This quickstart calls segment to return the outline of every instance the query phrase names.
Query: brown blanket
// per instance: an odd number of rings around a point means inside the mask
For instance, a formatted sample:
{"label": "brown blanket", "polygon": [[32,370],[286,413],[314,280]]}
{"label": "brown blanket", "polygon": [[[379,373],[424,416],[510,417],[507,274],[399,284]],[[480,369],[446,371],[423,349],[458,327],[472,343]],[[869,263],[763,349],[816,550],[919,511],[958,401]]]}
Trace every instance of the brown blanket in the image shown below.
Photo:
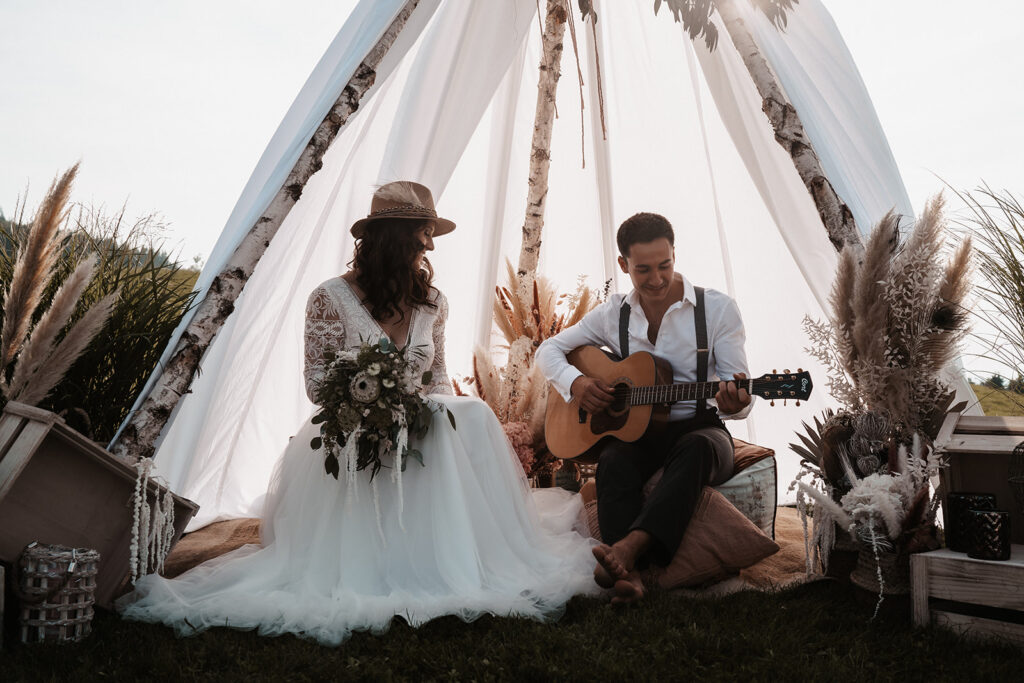
{"label": "brown blanket", "polygon": [[[806,582],[803,531],[795,508],[781,507],[777,509],[775,541],[780,545],[780,551],[760,562],[742,571],[740,576],[700,590],[681,589],[695,595],[718,595],[751,588],[767,591]],[[164,576],[173,577],[211,558],[224,554],[245,544],[260,542],[259,533],[260,519],[237,519],[212,524],[183,537],[175,547],[165,562]]]}

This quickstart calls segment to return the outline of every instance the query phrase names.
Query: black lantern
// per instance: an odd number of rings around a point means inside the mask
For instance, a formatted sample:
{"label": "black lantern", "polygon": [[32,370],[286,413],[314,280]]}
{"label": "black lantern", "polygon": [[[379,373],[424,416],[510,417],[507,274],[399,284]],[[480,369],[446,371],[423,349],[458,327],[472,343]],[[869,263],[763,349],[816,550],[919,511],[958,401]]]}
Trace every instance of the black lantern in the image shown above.
{"label": "black lantern", "polygon": [[996,506],[996,499],[993,494],[972,492],[952,492],[947,495],[946,544],[948,548],[957,552],[965,552],[969,551],[970,527],[971,523],[970,510],[994,510]]}
{"label": "black lantern", "polygon": [[1011,557],[1010,515],[1008,511],[989,510],[971,510],[968,514],[970,521],[968,556],[975,559],[1006,561]]}

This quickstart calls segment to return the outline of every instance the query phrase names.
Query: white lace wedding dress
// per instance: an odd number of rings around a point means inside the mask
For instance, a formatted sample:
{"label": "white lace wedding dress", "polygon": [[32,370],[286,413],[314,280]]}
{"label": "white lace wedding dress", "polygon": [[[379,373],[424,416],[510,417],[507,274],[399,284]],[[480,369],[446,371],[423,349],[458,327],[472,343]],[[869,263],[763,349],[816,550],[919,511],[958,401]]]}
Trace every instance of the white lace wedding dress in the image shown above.
{"label": "white lace wedding dress", "polygon": [[[444,361],[445,297],[436,295],[437,309],[422,307],[412,313],[408,343],[426,352],[420,368],[433,370],[433,384],[423,390],[454,413],[457,428],[453,430],[443,411],[436,414],[426,438],[413,443],[423,454],[424,466],[412,460],[402,476],[402,501],[387,468],[376,476],[376,502],[367,471],[359,472],[354,491],[346,486],[344,467],[338,481],[325,473],[323,452],[311,450],[310,441],[320,430],[308,421],[290,442],[271,484],[262,526],[262,546],[248,545],[203,564],[172,580],[153,575],[139,579],[134,592],[118,601],[118,609],[127,619],[164,623],[186,636],[217,625],[256,630],[265,635],[294,634],[334,645],[344,641],[355,630],[385,631],[395,615],[415,626],[442,615],[455,615],[469,621],[485,614],[545,619],[559,616],[566,601],[575,594],[593,592],[591,542],[572,530],[580,509],[579,498],[560,490],[530,491],[518,461],[492,411],[479,399],[452,396]],[[324,373],[324,351],[333,348],[358,347],[362,339],[378,340],[383,332],[343,279],[335,277],[314,290],[307,307],[305,377],[309,393]]]}

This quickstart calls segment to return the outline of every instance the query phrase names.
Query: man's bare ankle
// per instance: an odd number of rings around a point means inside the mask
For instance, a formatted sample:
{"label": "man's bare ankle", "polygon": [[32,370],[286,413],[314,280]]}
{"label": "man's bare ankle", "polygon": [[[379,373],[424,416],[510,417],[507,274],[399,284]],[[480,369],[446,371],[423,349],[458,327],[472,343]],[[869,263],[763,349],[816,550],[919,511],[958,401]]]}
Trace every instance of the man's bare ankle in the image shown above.
{"label": "man's bare ankle", "polygon": [[632,566],[635,562],[636,558],[650,547],[653,538],[647,531],[636,529],[629,532],[629,534],[614,545],[613,548],[622,561],[627,561]]}

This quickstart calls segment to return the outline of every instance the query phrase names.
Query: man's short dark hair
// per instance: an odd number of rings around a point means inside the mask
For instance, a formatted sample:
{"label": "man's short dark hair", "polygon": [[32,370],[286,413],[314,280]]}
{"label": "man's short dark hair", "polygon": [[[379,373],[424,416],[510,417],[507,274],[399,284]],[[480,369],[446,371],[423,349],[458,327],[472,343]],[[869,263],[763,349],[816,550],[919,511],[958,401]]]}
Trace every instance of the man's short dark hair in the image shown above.
{"label": "man's short dark hair", "polygon": [[624,258],[628,258],[630,249],[633,244],[651,242],[664,237],[674,247],[674,233],[670,222],[664,217],[658,214],[646,212],[642,212],[633,215],[622,223],[617,233],[617,243],[620,253]]}

